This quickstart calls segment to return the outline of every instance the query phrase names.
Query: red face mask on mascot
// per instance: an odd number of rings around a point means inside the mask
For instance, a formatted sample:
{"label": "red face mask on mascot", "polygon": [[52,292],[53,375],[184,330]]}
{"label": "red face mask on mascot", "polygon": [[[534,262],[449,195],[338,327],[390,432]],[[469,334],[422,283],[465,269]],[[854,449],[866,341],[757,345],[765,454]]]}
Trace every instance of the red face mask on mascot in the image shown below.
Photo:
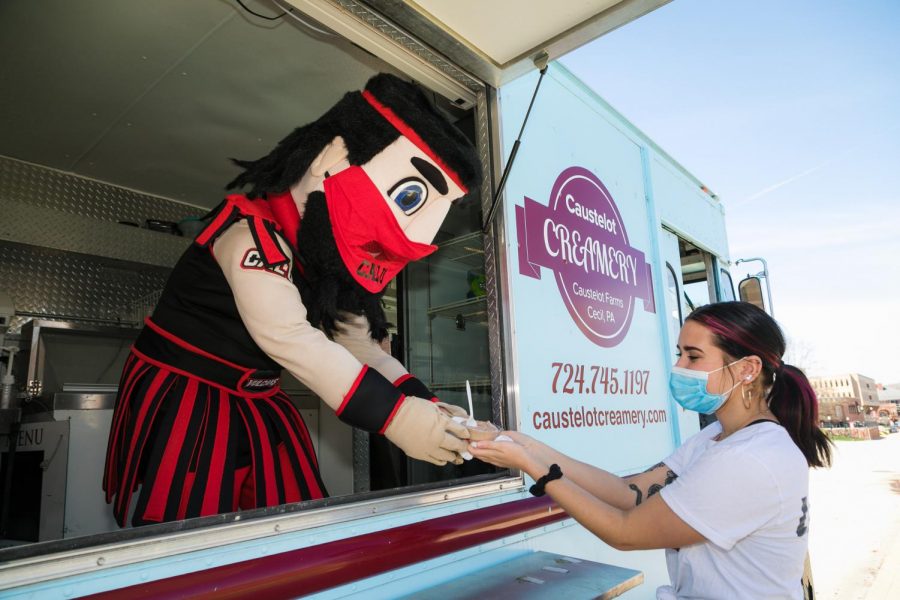
{"label": "red face mask on mascot", "polygon": [[380,292],[408,262],[418,260],[432,253],[437,249],[436,245],[415,242],[409,239],[399,225],[381,192],[362,168],[358,166],[350,166],[334,175],[328,176],[323,183],[326,200],[337,248],[347,269],[357,282],[370,292]]}

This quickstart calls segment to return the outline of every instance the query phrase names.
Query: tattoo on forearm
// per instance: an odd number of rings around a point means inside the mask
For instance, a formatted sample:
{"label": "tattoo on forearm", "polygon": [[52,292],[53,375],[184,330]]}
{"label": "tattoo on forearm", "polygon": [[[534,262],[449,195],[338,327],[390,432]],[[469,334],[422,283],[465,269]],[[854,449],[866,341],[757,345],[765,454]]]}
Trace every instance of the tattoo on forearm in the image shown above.
{"label": "tattoo on forearm", "polygon": [[664,466],[665,462],[660,462],[643,471],[646,472],[644,473],[649,472],[657,468]]}
{"label": "tattoo on forearm", "polygon": [[677,479],[677,475],[671,470],[667,470],[666,477],[663,484],[654,484],[650,486],[648,492],[647,496],[648,498],[659,492],[663,487],[671,483],[676,479]]}
{"label": "tattoo on forearm", "polygon": [[[667,470],[665,479],[663,484],[655,483],[649,486],[646,498],[649,498],[660,491],[665,486],[673,482],[678,477],[672,470]],[[640,505],[644,497],[642,492],[636,484],[632,483],[627,486],[636,494],[635,506]],[[648,470],[648,471],[664,464],[660,463],[657,465]]]}
{"label": "tattoo on forearm", "polygon": [[643,495],[641,491],[636,484],[629,484],[628,487],[634,491],[636,495],[636,500],[635,504],[636,506],[641,504]]}

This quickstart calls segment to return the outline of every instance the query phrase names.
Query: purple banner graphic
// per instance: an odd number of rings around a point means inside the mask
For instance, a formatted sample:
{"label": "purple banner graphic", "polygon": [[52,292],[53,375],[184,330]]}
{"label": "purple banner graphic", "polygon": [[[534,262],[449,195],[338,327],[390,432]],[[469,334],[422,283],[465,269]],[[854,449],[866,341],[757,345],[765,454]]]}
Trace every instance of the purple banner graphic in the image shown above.
{"label": "purple banner graphic", "polygon": [[569,167],[561,173],[554,184],[547,207],[527,197],[523,206],[515,206],[520,274],[541,280],[541,267],[554,271],[560,293],[574,322],[591,341],[603,347],[613,347],[624,339],[632,320],[634,301],[641,298],[645,311],[655,312],[651,268],[641,251],[630,246],[625,228],[615,202],[603,183],[589,170],[579,167]]}

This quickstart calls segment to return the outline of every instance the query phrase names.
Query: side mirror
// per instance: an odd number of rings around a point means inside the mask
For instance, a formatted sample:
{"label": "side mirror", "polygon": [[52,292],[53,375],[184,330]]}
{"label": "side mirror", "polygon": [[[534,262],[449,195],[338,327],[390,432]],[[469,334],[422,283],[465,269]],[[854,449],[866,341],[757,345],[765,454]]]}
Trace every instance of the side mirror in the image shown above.
{"label": "side mirror", "polygon": [[761,281],[759,277],[752,276],[748,276],[740,282],[738,288],[741,301],[750,303],[766,311],[765,304],[763,298],[763,294]]}

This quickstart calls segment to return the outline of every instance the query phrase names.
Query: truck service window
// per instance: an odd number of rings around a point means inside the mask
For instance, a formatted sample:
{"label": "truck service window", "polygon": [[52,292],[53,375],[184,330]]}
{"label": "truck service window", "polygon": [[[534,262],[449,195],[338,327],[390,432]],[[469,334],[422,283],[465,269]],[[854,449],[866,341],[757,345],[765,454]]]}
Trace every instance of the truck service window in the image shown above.
{"label": "truck service window", "polygon": [[[10,70],[0,100],[12,118],[0,141],[0,192],[14,200],[17,239],[0,238],[0,292],[12,290],[16,315],[0,329],[0,346],[14,346],[15,354],[2,354],[1,370],[12,360],[16,383],[13,400],[0,408],[0,561],[34,554],[289,512],[312,512],[323,508],[491,480],[506,474],[478,461],[439,466],[410,458],[383,436],[347,426],[326,403],[284,371],[281,386],[306,423],[328,498],[179,522],[175,519],[133,530],[117,526],[100,486],[120,373],[145,317],[152,312],[175,262],[206,223],[200,219],[223,200],[226,185],[241,171],[228,159],[256,160],[294,129],[318,118],[347,92],[361,90],[372,76],[385,71],[408,81],[413,78],[335,33],[284,15],[271,21],[242,10],[239,3],[201,0],[170,6],[164,18],[139,2],[129,8],[110,2],[105,20],[77,10],[41,16],[39,6],[20,2],[18,13],[0,21],[0,33],[28,59]],[[389,284],[382,300],[390,331],[382,347],[444,402],[468,409],[467,382],[477,420],[500,422],[492,402],[481,198],[476,194],[454,204],[433,241],[440,249],[407,267]],[[419,84],[430,101],[475,145],[479,124],[476,107],[464,107]],[[162,31],[177,21],[184,39]],[[32,89],[39,106],[13,90]],[[27,19],[35,26],[27,36],[16,19]]]}

